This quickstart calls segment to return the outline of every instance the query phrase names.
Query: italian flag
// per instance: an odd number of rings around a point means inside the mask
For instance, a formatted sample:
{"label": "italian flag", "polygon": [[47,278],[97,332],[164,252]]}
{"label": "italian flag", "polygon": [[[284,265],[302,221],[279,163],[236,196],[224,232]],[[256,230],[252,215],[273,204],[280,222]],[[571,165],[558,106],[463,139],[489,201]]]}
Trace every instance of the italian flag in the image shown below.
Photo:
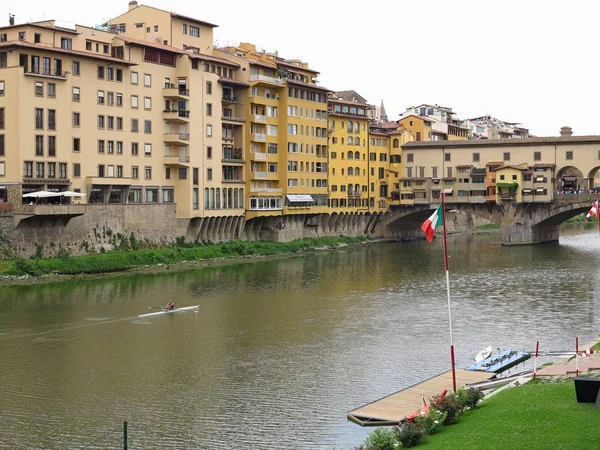
{"label": "italian flag", "polygon": [[598,201],[595,201],[593,205],[589,212],[587,213],[586,218],[587,219],[592,216],[598,216]]}
{"label": "italian flag", "polygon": [[442,210],[442,206],[440,204],[433,214],[422,224],[421,228],[425,233],[427,241],[431,243],[433,239],[435,233],[435,229],[443,224]]}

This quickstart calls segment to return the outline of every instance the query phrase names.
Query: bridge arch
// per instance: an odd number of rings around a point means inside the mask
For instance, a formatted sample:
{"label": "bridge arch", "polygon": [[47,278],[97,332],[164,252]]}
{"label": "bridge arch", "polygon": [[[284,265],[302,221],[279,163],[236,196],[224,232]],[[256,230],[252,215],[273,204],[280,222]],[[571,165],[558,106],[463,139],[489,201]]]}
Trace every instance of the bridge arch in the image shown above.
{"label": "bridge arch", "polygon": [[588,192],[593,186],[593,177],[591,185],[589,177],[585,177],[582,171],[575,166],[563,166],[556,173],[556,179],[555,184],[557,192],[564,193],[577,193],[580,191]]}

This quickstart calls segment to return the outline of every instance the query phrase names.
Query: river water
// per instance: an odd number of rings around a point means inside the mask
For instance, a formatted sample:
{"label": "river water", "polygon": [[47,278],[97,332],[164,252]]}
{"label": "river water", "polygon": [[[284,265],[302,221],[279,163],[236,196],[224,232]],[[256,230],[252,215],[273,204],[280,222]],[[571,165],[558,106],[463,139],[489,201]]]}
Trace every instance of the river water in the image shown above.
{"label": "river water", "polygon": [[[449,369],[449,333],[442,239],[433,242],[381,243],[340,251],[269,260],[249,260],[236,264],[155,275],[124,275],[55,284],[0,288],[0,448],[33,449],[122,448],[122,423],[128,421],[129,448],[242,449],[301,449],[354,448],[373,430],[346,421],[347,412]],[[594,228],[563,229],[560,243],[525,247],[501,247],[497,233],[449,237],[453,329],[458,368],[465,368],[479,350],[487,346],[532,350],[539,339],[542,350],[573,350],[576,335],[588,342],[600,333],[600,238]],[[173,298],[177,306],[200,305],[199,312],[146,318],[136,317]]]}

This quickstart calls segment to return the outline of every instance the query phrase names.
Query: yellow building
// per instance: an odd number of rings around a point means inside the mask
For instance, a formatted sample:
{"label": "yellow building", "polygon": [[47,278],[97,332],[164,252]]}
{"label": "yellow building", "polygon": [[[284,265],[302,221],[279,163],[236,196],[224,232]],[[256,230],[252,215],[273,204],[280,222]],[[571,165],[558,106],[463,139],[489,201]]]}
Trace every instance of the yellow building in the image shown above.
{"label": "yellow building", "polygon": [[425,116],[409,115],[397,121],[401,128],[408,130],[411,134],[415,136],[415,141],[432,141],[432,125],[435,121]]}
{"label": "yellow building", "polygon": [[521,203],[523,198],[522,196],[523,182],[523,167],[507,165],[496,170],[497,203],[502,204],[503,202],[516,203]]}
{"label": "yellow building", "polygon": [[327,136],[327,89],[317,84],[318,73],[299,60],[284,59],[276,53],[259,52],[253,44],[243,43],[236,47],[227,47],[216,50],[217,55],[241,66],[241,80],[250,86],[244,99],[246,120],[248,124],[245,140],[246,156],[247,202],[246,219],[258,217],[324,213],[328,211]]}
{"label": "yellow building", "polygon": [[371,195],[369,191],[369,184],[372,178],[369,172],[368,147],[369,125],[368,112],[372,107],[364,101],[347,101],[338,94],[332,94],[329,99],[329,204],[331,213],[338,213],[368,211],[370,208],[369,199]]}

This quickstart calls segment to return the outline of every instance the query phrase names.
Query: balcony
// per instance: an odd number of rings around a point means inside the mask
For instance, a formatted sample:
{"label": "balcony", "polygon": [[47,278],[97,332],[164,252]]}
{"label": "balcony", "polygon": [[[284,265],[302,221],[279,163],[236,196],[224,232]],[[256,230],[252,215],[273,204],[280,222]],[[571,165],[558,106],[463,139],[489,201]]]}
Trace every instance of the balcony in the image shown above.
{"label": "balcony", "polygon": [[222,102],[225,103],[229,103],[236,104],[238,103],[238,99],[236,97],[227,95],[223,95],[222,98]]}
{"label": "balcony", "polygon": [[270,84],[282,85],[283,84],[283,80],[279,78],[276,78],[263,75],[256,75],[256,74],[250,76],[250,81],[253,82],[259,82]]}
{"label": "balcony", "polygon": [[265,153],[255,153],[251,154],[251,159],[258,161],[266,161],[267,159],[267,154]]}
{"label": "balcony", "polygon": [[163,88],[163,96],[166,98],[171,99],[175,101],[184,100],[189,100],[189,90],[184,87],[177,86],[172,84],[168,87]]}
{"label": "balcony", "polygon": [[67,80],[67,72],[56,72],[49,70],[44,70],[43,68],[39,68],[24,67],[24,75],[29,76],[48,78],[59,80]]}
{"label": "balcony", "polygon": [[348,197],[359,197],[361,196],[361,192],[359,191],[348,191]]}
{"label": "balcony", "polygon": [[257,122],[266,122],[266,115],[255,114],[254,117],[254,121]]}
{"label": "balcony", "polygon": [[252,174],[253,178],[258,179],[266,179],[267,177],[267,172],[260,172],[254,171],[256,172],[252,172]]}
{"label": "balcony", "polygon": [[241,179],[234,179],[228,178],[222,180],[223,183],[236,184],[245,184],[245,180]]}
{"label": "balcony", "polygon": [[13,213],[18,216],[18,221],[34,216],[69,216],[71,217],[84,215],[86,211],[86,204],[70,204],[66,205],[54,204],[42,204],[40,205],[26,205],[14,206]]}
{"label": "balcony", "polygon": [[264,133],[254,133],[253,141],[266,141],[266,134]]}
{"label": "balcony", "polygon": [[163,119],[167,121],[178,123],[189,123],[189,118],[190,112],[186,110],[163,110]]}
{"label": "balcony", "polygon": [[190,163],[190,159],[188,155],[163,155],[163,163],[166,165],[178,167],[189,167]]}
{"label": "balcony", "polygon": [[258,193],[282,193],[282,188],[260,188],[254,187],[250,189],[251,192]]}
{"label": "balcony", "polygon": [[185,145],[189,144],[190,135],[187,133],[163,133],[163,140],[166,144]]}
{"label": "balcony", "polygon": [[230,115],[225,115],[221,117],[223,121],[232,121],[240,123],[245,123],[245,119],[242,117],[237,117]]}

